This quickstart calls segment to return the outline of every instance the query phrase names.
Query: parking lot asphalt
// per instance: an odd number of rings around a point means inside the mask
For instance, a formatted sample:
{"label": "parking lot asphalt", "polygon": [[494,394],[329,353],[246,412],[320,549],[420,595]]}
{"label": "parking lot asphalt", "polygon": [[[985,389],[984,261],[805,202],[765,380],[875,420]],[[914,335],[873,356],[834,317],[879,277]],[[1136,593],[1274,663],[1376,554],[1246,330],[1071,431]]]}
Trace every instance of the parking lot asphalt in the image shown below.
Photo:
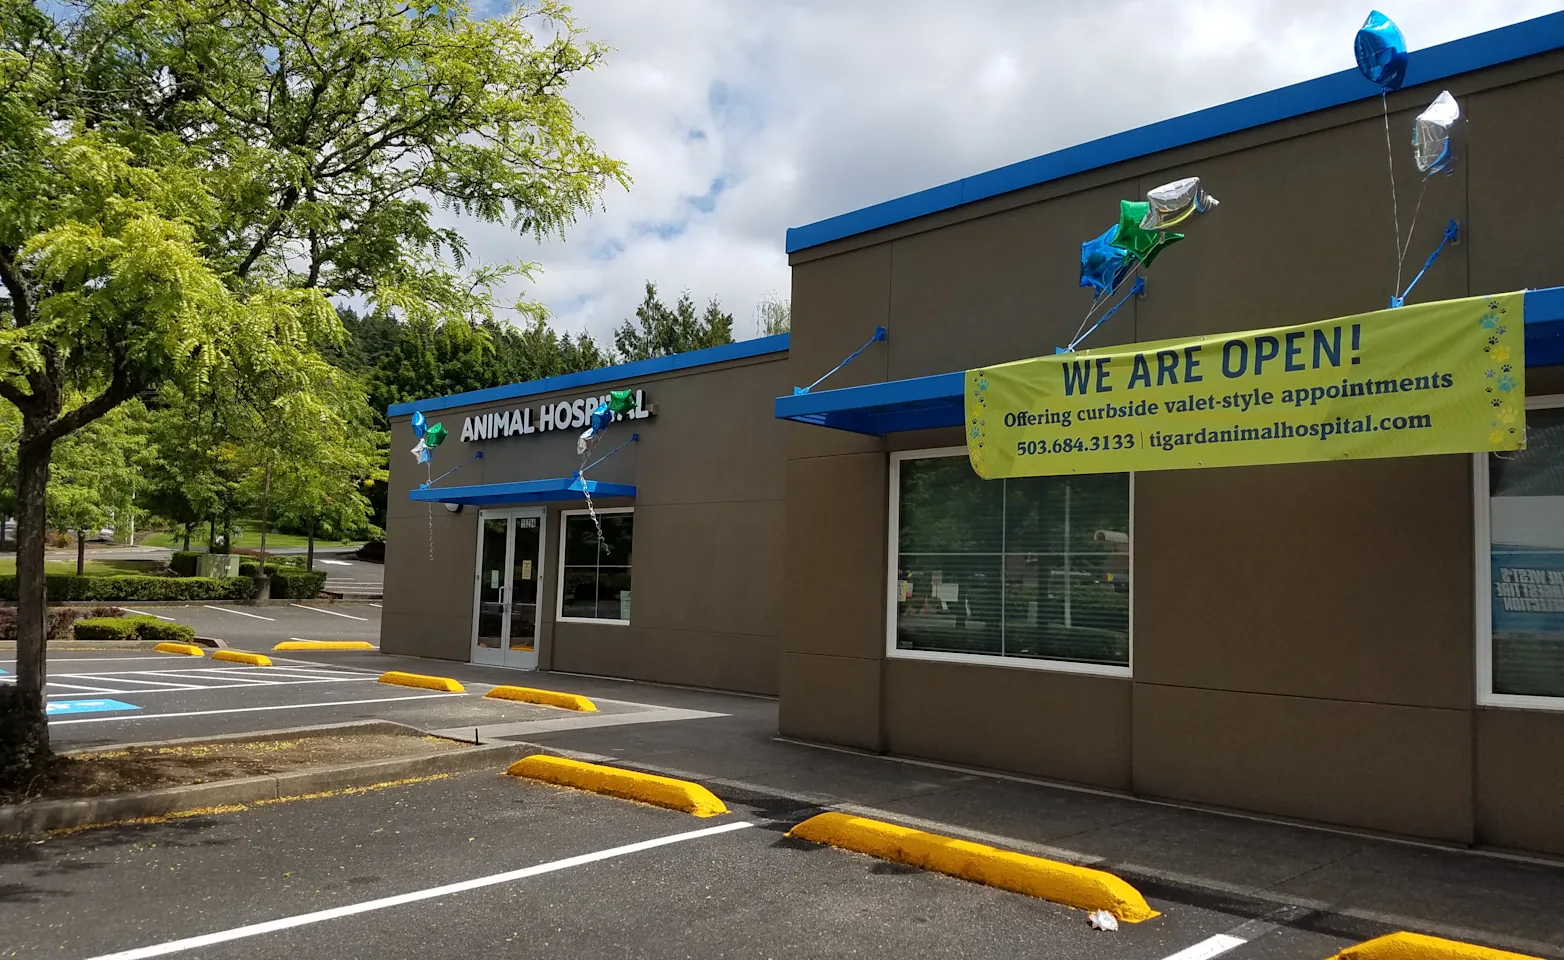
{"label": "parking lot asphalt", "polygon": [[1251,938],[1227,957],[1324,958],[1353,938],[1294,925],[1269,944],[1266,936],[1281,930],[1220,904],[1151,900],[1163,916],[1113,932],[1093,931],[1081,911],[784,837],[785,830],[816,811],[808,806],[734,802],[731,815],[709,820],[482,772],[429,782],[150,825],[93,830],[38,842],[0,842],[0,956],[123,958],[170,955],[235,958],[474,956],[702,958],[829,957],[1069,957],[1162,960],[1240,929]]}
{"label": "parking lot asphalt", "polygon": [[[519,737],[575,727],[601,727],[722,716],[718,713],[614,698],[599,698],[596,713],[583,713],[483,696],[494,686],[519,682],[517,672],[462,666],[466,692],[456,694],[377,682],[383,671],[397,669],[450,673],[436,664],[365,654],[338,655],[333,660],[273,653],[273,666],[259,667],[153,651],[59,651],[50,656],[47,693],[52,740],[58,749],[81,749],[119,743],[267,730],[367,719],[385,719],[460,738]],[[0,659],[0,683],[8,682],[15,670],[14,660]]]}
{"label": "parking lot asphalt", "polygon": [[130,612],[148,614],[192,627],[198,636],[220,639],[237,648],[259,652],[269,651],[276,643],[293,639],[366,641],[379,645],[381,608],[378,602],[334,602],[326,600],[311,600],[297,603],[277,601],[256,605],[224,603],[203,604],[193,603],[170,604],[136,603],[119,605]]}
{"label": "parking lot asphalt", "polygon": [[344,599],[361,598],[379,598],[383,593],[383,565],[356,559],[351,551],[331,552],[317,551],[315,557],[316,569],[326,572],[325,590],[342,595]]}
{"label": "parking lot asphalt", "polygon": [[[0,840],[0,956],[133,957],[422,956],[439,949],[472,956],[693,957],[1035,957],[1322,960],[1348,945],[1402,928],[1564,959],[1564,865],[1246,818],[908,759],[867,755],[779,739],[775,700],[603,678],[517,671],[364,652],[275,653],[276,667],[260,668],[141,652],[57,651],[51,657],[52,702],[98,698],[136,705],[138,710],[56,715],[50,733],[61,750],[379,717],[454,736],[525,741],[566,755],[700,781],[729,803],[731,816],[708,820],[482,773],[136,826],[99,829],[32,843]],[[1080,911],[783,838],[784,830],[820,809],[835,809],[1118,873],[1137,886],[1164,916],[1111,933],[1091,930]],[[593,715],[481,697],[500,683],[548,687],[592,697],[601,710]],[[452,676],[467,686],[460,696],[378,683],[385,669]],[[268,649],[251,623],[228,638],[239,648]],[[735,821],[753,824],[720,833],[684,835]]]}

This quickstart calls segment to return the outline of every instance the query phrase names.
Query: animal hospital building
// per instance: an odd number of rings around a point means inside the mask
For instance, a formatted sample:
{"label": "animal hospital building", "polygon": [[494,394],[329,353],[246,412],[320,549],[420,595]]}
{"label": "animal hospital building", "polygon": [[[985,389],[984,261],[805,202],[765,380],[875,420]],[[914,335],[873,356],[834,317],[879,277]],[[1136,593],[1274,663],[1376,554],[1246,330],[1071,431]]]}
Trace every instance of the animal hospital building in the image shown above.
{"label": "animal hospital building", "polygon": [[[1403,87],[1387,94],[1350,70],[1104,138],[788,231],[792,333],[571,375],[391,406],[392,450],[381,649],[388,653],[680,684],[777,696],[782,736],[1012,773],[1149,797],[1458,843],[1564,854],[1564,249],[1557,224],[1564,222],[1564,13],[1412,52]],[[1187,236],[1136,273],[1144,288],[1112,285],[1116,310],[1073,355],[1053,356],[1087,327],[1083,243],[1160,185],[1195,176],[1222,204],[1179,227]],[[1447,89],[1461,110],[1458,163],[1423,177],[1407,148],[1417,115]],[[1269,456],[1258,432],[1300,425],[1316,446],[1382,443],[1365,454]],[[1143,375],[1170,416],[1210,417],[1210,426],[1140,429],[1152,406],[1134,392]],[[427,464],[409,458],[415,411],[450,431]],[[1064,372],[1067,402],[1009,402],[1042,371]],[[580,438],[613,390],[637,400],[584,444]],[[1420,403],[1474,425],[1460,438],[1419,420]],[[1402,403],[1375,415],[1324,417],[1325,403]],[[1448,363],[1438,336],[1458,326],[1471,368]],[[1384,307],[1438,246],[1403,308]],[[1127,469],[1068,466],[1097,454]],[[1315,379],[1301,393],[1269,375]],[[1398,373],[1373,375],[1377,350]]]}

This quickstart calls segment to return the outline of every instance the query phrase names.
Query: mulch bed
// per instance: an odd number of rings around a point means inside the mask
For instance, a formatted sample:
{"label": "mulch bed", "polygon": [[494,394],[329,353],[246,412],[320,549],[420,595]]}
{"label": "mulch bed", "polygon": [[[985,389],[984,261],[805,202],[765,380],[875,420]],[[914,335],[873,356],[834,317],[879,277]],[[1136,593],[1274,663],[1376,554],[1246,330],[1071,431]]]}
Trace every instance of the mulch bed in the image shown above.
{"label": "mulch bed", "polygon": [[422,756],[463,749],[465,745],[439,737],[386,734],[328,736],[119,749],[57,757],[46,775],[18,790],[0,793],[0,805],[39,800],[77,799],[285,772],[307,767]]}

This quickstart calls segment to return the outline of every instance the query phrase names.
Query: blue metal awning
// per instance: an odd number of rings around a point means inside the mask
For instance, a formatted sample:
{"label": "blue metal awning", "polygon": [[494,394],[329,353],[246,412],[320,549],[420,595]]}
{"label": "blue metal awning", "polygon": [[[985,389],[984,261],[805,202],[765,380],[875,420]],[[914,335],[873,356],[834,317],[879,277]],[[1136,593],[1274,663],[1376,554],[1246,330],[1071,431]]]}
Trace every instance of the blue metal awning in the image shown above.
{"label": "blue metal awning", "polygon": [[[965,370],[950,373],[780,397],[775,400],[776,418],[874,436],[897,432],[962,426],[964,418]],[[1564,365],[1564,287],[1553,287],[1525,292],[1525,355],[1527,368]]]}
{"label": "blue metal awning", "polygon": [[635,498],[636,486],[568,477],[477,485],[412,489],[408,495],[412,501],[480,505],[496,505],[584,500],[587,492],[595,499],[622,498]]}

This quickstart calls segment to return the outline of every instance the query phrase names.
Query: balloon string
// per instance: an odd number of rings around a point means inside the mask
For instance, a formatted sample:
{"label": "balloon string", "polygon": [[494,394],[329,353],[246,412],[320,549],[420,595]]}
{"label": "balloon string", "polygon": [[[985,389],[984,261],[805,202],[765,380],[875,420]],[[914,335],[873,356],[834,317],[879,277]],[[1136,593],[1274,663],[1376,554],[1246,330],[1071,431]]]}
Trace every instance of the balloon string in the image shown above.
{"label": "balloon string", "polygon": [[1397,288],[1399,291],[1399,280],[1401,276],[1405,256],[1409,253],[1422,203],[1426,192],[1426,188],[1429,178],[1425,176],[1421,184],[1418,199],[1410,225],[1405,245],[1401,245],[1398,235],[1398,263]]}
{"label": "balloon string", "polygon": [[[428,530],[428,559],[431,564],[434,560],[433,539],[432,502],[426,502],[426,511]],[[430,462],[426,461],[426,477],[432,476],[432,466]],[[429,481],[424,485],[427,489],[428,483],[433,481]]]}
{"label": "balloon string", "polygon": [[1393,159],[1394,153],[1388,119],[1388,103],[1386,90],[1382,88],[1381,94],[1382,104],[1382,113],[1387,151],[1393,212],[1393,223],[1395,234],[1395,246],[1398,256],[1398,267],[1395,285],[1395,290],[1399,292],[1402,267],[1402,256],[1401,236],[1399,228],[1399,215]]}
{"label": "balloon string", "polygon": [[1137,259],[1133,266],[1113,288],[1100,298],[1096,298],[1072,337],[1072,342],[1077,342],[1082,332],[1099,306],[1112,299],[1122,286],[1132,278],[1141,266],[1141,262]]}
{"label": "balloon string", "polygon": [[631,443],[638,441],[639,437],[638,431],[602,457],[590,463],[587,462],[594,451],[601,434],[595,434],[583,454],[581,465],[576,474],[582,485],[582,490],[588,510],[596,528],[599,542],[602,543],[604,539],[602,534],[600,522],[596,513],[587,484],[586,471],[598,465]]}

